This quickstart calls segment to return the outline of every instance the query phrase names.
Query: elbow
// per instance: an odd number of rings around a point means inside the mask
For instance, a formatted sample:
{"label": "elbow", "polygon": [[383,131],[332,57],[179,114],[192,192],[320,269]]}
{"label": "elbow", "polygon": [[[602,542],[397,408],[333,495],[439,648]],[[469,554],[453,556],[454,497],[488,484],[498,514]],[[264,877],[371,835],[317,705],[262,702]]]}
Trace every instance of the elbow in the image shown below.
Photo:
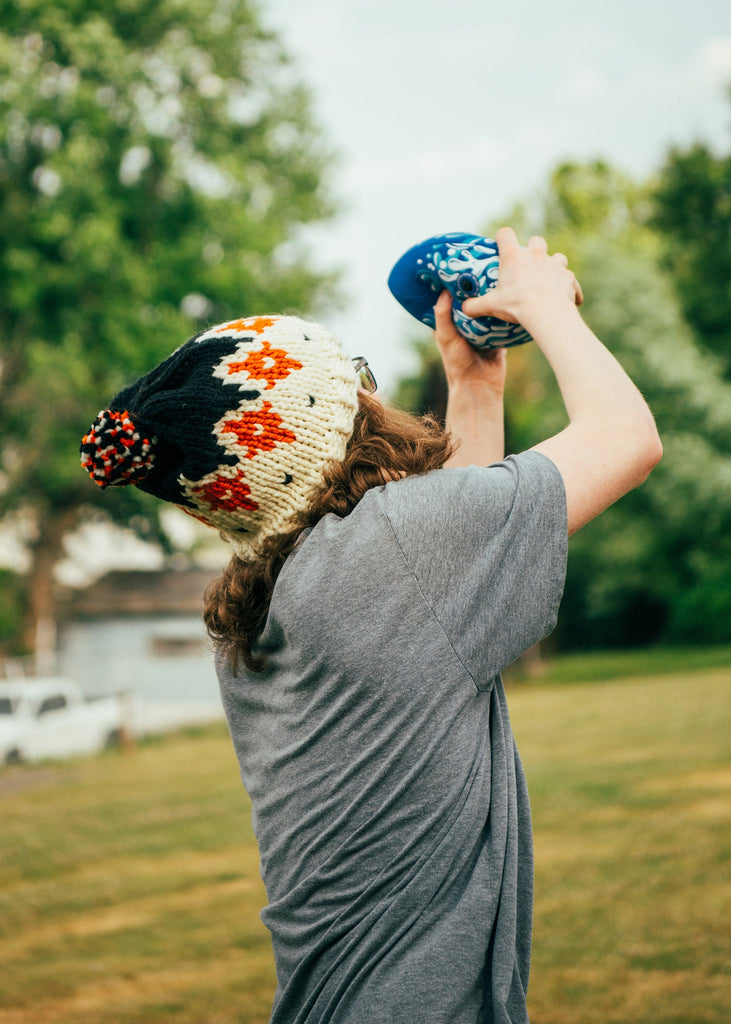
{"label": "elbow", "polygon": [[654,433],[650,454],[649,452],[650,462],[648,473],[659,463],[663,455],[663,447],[661,439],[656,429],[654,429],[653,435]]}
{"label": "elbow", "polygon": [[635,452],[636,480],[635,487],[644,482],[663,457],[663,448],[662,443],[653,418],[649,416],[641,428],[637,431],[634,438],[636,447]]}

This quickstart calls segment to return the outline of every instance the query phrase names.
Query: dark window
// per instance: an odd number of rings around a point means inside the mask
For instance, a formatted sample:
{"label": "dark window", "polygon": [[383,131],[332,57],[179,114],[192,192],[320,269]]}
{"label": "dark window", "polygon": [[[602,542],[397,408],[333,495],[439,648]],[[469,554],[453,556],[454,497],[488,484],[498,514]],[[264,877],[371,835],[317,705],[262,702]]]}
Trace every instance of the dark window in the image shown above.
{"label": "dark window", "polygon": [[67,705],[67,700],[65,695],[61,694],[57,694],[43,700],[37,712],[37,718],[48,712],[64,709]]}
{"label": "dark window", "polygon": [[150,641],[150,653],[156,657],[194,656],[206,653],[205,640],[197,636],[153,636]]}

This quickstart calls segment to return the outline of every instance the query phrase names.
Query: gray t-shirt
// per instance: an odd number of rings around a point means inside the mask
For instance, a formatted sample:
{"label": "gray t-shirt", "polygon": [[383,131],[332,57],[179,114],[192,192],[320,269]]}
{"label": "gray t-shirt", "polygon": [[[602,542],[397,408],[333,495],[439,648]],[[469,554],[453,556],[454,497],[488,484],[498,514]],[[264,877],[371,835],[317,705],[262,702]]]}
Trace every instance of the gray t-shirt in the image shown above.
{"label": "gray t-shirt", "polygon": [[272,1018],[273,1024],[518,1024],[525,1021],[532,918],[532,838],[526,783],[512,736],[500,671],[553,628],[564,583],[567,541],[566,508],[562,479],[554,463],[536,452],[527,452],[487,468],[444,469],[370,490],[348,517],[325,516],[290,555],[276,583],[261,646],[269,663],[265,673],[231,672],[219,662],[222,695],[245,786],[250,796],[268,902],[261,918],[271,931],[278,983]]}

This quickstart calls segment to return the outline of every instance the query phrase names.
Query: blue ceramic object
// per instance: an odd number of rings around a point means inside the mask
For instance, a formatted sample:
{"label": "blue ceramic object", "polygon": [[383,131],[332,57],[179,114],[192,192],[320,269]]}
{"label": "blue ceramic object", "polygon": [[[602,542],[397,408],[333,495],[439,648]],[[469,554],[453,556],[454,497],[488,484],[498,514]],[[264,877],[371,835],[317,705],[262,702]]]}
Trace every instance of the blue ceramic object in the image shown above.
{"label": "blue ceramic object", "polygon": [[389,276],[388,285],[395,298],[414,317],[433,329],[435,325],[433,307],[443,289],[448,289],[453,297],[453,319],[458,330],[474,348],[494,348],[520,345],[533,339],[521,325],[490,317],[471,318],[462,312],[462,301],[484,294],[497,283],[499,259],[497,245],[492,239],[460,232],[452,232],[429,238],[407,251],[394,266]]}

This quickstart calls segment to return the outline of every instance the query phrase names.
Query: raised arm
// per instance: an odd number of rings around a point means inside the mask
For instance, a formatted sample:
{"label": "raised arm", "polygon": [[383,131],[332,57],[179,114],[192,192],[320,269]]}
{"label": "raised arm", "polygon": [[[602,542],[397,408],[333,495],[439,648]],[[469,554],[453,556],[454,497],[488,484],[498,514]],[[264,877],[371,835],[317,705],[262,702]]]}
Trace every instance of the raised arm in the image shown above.
{"label": "raised arm", "polygon": [[545,355],[557,379],[569,419],[566,429],[534,446],[555,463],[563,477],[567,498],[569,533],[573,533],[630,490],[643,482],[661,457],[662,448],[653,417],[639,391],[616,360],[582,320],[576,305],[582,300],[579,287],[562,254],[548,255],[544,238],[533,237],[523,249],[511,228],[501,228],[496,237],[500,255],[498,285],[485,295],[463,303],[463,311],[471,316],[491,315],[523,324]]}
{"label": "raised arm", "polygon": [[506,354],[504,349],[480,352],[473,348],[457,331],[452,318],[452,300],[449,292],[444,290],[435,307],[435,337],[441,353],[448,389],[446,424],[452,436],[460,444],[446,466],[488,465],[504,458],[504,419],[503,396],[506,373]]}

